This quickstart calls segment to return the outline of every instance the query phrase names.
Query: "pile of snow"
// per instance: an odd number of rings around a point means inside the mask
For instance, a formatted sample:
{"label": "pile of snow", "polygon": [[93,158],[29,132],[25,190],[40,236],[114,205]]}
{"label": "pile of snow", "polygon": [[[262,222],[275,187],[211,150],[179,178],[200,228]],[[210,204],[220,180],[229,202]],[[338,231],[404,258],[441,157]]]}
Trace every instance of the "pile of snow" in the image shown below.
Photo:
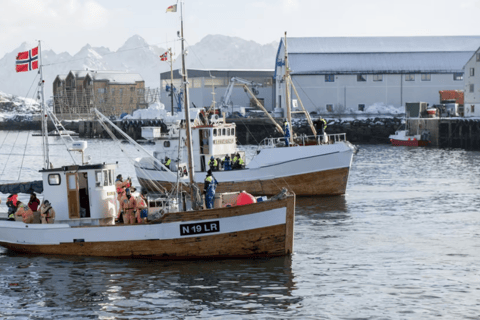
{"label": "pile of snow", "polygon": [[[177,113],[171,114],[171,112],[167,111],[164,104],[157,102],[153,102],[155,103],[150,103],[148,109],[142,109],[134,111],[132,115],[127,115],[122,119],[137,119],[150,120],[157,119],[162,120],[166,123],[174,123],[185,118],[184,116],[184,112]],[[190,109],[190,118],[195,119],[200,109]]]}
{"label": "pile of snow", "polygon": [[[368,113],[389,114],[399,114],[404,112],[404,107],[395,107],[392,105],[386,105],[383,103],[376,103],[372,105],[367,107],[366,107],[363,113]],[[362,111],[358,111],[357,113],[362,113]]]}
{"label": "pile of snow", "polygon": [[31,120],[34,114],[38,114],[41,112],[41,108],[40,103],[33,99],[20,97],[13,95],[0,92],[0,121],[10,120],[13,121],[20,121]]}

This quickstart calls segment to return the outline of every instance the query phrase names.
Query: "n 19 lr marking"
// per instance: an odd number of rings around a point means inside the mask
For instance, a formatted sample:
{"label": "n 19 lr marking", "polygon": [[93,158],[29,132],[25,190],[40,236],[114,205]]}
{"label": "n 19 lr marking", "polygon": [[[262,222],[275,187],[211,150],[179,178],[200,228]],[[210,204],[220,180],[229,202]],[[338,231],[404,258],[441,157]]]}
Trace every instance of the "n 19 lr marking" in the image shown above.
{"label": "n 19 lr marking", "polygon": [[189,235],[193,235],[218,232],[220,231],[219,221],[212,221],[210,222],[199,223],[187,224],[181,224],[180,227],[180,235],[182,236]]}

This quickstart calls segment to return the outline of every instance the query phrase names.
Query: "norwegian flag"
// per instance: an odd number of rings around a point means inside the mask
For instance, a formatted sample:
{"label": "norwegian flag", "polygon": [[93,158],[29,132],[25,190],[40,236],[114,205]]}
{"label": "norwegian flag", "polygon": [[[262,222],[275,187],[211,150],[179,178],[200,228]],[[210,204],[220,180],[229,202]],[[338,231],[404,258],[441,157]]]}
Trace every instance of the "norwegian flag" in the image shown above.
{"label": "norwegian flag", "polygon": [[36,69],[38,69],[38,47],[36,47],[28,51],[18,53],[16,59],[16,72],[23,72],[30,71]]}
{"label": "norwegian flag", "polygon": [[160,55],[160,60],[163,61],[167,61],[168,59],[168,52],[163,53],[165,54]]}

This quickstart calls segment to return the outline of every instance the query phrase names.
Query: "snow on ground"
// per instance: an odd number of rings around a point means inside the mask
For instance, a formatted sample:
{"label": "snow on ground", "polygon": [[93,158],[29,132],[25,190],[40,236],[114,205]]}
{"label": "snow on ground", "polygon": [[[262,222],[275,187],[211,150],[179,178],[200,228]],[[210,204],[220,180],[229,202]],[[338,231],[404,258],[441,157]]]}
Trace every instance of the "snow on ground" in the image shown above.
{"label": "snow on ground", "polygon": [[[156,103],[151,103],[147,109],[142,109],[134,111],[132,115],[127,115],[122,119],[145,119],[149,120],[158,119],[162,119],[166,123],[173,123],[179,120],[184,119],[184,112],[176,113],[172,116],[171,112],[170,112],[165,109],[165,105],[161,103],[155,102]],[[200,109],[190,109],[190,118],[195,119],[199,110]]]}

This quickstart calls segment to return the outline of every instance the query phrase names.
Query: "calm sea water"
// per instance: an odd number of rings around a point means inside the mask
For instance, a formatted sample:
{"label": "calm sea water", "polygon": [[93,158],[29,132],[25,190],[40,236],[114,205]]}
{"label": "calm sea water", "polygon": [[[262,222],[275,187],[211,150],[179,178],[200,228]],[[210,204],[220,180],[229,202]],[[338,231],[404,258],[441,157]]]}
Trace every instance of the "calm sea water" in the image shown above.
{"label": "calm sea water", "polygon": [[[480,203],[480,153],[467,151],[370,145],[360,145],[360,151],[354,158],[346,195],[339,197],[297,199],[294,253],[291,257],[269,259],[167,262],[136,260],[17,255],[0,248],[0,317],[6,319],[59,318],[91,319],[188,318],[247,319],[299,318],[307,319],[478,319],[480,315],[480,217],[478,208]],[[26,133],[0,132],[0,181],[35,178],[41,157],[40,139]],[[89,151],[95,161],[119,161],[122,174],[135,176],[128,161],[111,141],[89,140]],[[53,164],[68,163],[69,156],[61,146],[52,146]],[[60,143],[59,139],[51,139],[52,143]],[[133,157],[133,151],[123,146]],[[22,161],[25,169],[18,170]]]}

